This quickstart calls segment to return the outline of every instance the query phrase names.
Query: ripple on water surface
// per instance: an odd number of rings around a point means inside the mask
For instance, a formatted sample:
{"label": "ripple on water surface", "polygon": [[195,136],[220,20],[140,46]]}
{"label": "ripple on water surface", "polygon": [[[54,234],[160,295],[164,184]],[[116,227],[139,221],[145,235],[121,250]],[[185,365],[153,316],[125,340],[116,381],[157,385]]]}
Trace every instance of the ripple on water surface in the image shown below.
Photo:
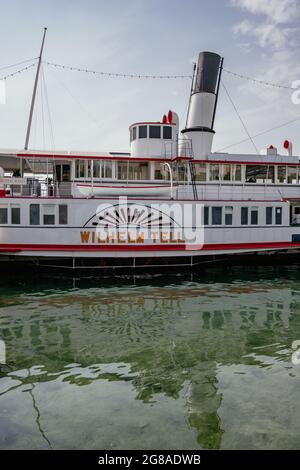
{"label": "ripple on water surface", "polygon": [[0,288],[0,340],[5,341],[9,366],[5,366],[0,373],[0,449],[57,449],[135,449],[250,448],[300,448],[300,404],[297,397],[300,384],[300,367],[291,363],[292,341],[300,339],[300,274],[297,268],[285,267],[273,268],[255,270],[235,269],[208,273],[189,280],[182,278],[167,278],[116,285],[116,281],[87,280],[83,283],[70,283],[63,280],[3,283]]}

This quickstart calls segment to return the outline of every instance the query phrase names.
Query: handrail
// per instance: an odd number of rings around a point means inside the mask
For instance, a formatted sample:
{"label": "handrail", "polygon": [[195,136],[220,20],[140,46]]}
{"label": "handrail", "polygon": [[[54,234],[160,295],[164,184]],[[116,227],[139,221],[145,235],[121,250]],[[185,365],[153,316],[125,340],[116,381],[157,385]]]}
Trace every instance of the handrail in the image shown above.
{"label": "handrail", "polygon": [[171,194],[171,199],[173,199],[173,175],[171,167],[169,163],[165,162],[164,161],[164,165],[169,169],[170,177]]}

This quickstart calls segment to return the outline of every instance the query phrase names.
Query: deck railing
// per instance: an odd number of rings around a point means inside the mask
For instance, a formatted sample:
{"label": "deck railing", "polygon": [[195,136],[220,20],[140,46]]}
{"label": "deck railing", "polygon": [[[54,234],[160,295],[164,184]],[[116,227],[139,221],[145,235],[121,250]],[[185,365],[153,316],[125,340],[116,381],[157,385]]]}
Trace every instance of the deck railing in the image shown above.
{"label": "deck railing", "polygon": [[[292,198],[292,200],[299,199],[299,185],[284,185],[268,184],[268,185],[256,183],[226,183],[226,184],[207,182],[205,183],[196,181],[198,200],[254,200],[280,200]],[[20,184],[12,184],[1,182],[0,187],[7,197],[45,197],[49,198],[54,197],[82,197],[76,186],[76,182],[47,183],[44,178],[27,178]],[[175,183],[179,182],[179,186],[176,192],[177,199],[194,199],[193,192],[193,188],[190,180],[181,181],[181,179],[177,179],[176,174],[173,177]],[[119,183],[116,179],[114,182]]]}
{"label": "deck railing", "polygon": [[192,143],[191,139],[181,138],[179,138],[179,139],[167,141],[164,142],[164,157],[167,159],[180,156],[188,158],[193,158],[193,154]]}
{"label": "deck railing", "polygon": [[[21,184],[2,183],[2,188],[6,191],[6,196],[17,197],[68,197],[72,196],[72,182],[68,182],[54,183],[45,181],[45,178],[24,178]],[[23,183],[25,179],[26,183]]]}

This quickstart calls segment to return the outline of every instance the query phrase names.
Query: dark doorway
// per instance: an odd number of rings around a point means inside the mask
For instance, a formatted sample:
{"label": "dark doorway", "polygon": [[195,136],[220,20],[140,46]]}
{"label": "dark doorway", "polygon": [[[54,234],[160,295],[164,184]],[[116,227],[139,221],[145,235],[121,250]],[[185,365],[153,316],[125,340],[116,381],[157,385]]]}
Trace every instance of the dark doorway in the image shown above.
{"label": "dark doorway", "polygon": [[58,164],[60,165],[56,165],[55,170],[56,168],[56,178],[57,182],[70,182],[70,177],[71,173],[70,168],[70,164]]}

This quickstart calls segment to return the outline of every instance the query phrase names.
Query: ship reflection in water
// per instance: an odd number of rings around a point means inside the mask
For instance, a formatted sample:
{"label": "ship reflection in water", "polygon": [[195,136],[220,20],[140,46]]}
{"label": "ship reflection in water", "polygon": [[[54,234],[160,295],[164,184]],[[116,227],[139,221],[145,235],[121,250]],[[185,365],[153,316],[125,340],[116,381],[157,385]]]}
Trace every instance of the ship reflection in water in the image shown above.
{"label": "ship reflection in water", "polygon": [[300,339],[300,273],[297,267],[263,268],[236,269],[212,272],[194,279],[163,279],[143,281],[127,285],[93,280],[73,286],[61,280],[49,283],[42,281],[2,282],[0,290],[0,340],[5,340],[8,364],[0,373],[0,449],[121,449],[132,448],[141,449],[300,448],[300,367],[291,363],[292,341]]}

